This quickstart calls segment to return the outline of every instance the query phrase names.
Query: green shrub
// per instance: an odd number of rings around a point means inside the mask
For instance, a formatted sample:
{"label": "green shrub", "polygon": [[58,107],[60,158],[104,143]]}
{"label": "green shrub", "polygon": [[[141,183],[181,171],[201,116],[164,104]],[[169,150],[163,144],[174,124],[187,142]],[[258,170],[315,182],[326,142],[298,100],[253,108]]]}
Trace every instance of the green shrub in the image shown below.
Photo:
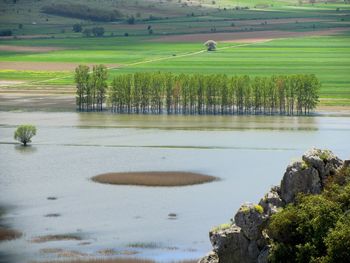
{"label": "green shrub", "polygon": [[249,213],[250,212],[250,208],[246,206],[245,206],[241,208],[241,211],[245,214]]}
{"label": "green shrub", "polygon": [[327,150],[322,150],[324,151],[321,151],[319,155],[320,159],[324,161],[330,158],[331,154],[331,151]]}
{"label": "green shrub", "polygon": [[325,246],[324,239],[327,235],[329,231],[336,223],[342,212],[341,207],[338,203],[328,199],[321,195],[311,195],[307,196],[302,196],[296,205],[290,205],[279,213],[272,216],[270,225],[269,226],[269,235],[278,243],[283,243],[279,246],[275,246],[272,250],[271,262],[282,262],[286,255],[282,252],[288,248],[288,255],[295,259],[295,262],[310,262],[315,259],[324,256]]}
{"label": "green shrub", "polygon": [[78,23],[77,23],[73,25],[72,30],[77,33],[80,32],[82,32],[82,25]]}
{"label": "green shrub", "polygon": [[334,229],[332,229],[325,239],[325,243],[327,248],[327,256],[325,256],[323,262],[331,262],[344,263],[349,262],[350,256],[350,214],[345,214],[337,223]]}
{"label": "green shrub", "polygon": [[334,179],[326,184],[324,192],[318,195],[299,195],[295,203],[287,205],[282,211],[272,216],[267,229],[269,237],[271,238],[271,252],[268,259],[272,262],[320,262],[324,263],[337,262],[347,262],[350,257],[350,195],[350,170],[343,168],[332,178],[339,178]]}
{"label": "green shrub", "polygon": [[262,206],[260,205],[254,205],[254,207],[255,211],[261,214],[265,211],[264,210]]}
{"label": "green shrub", "polygon": [[220,225],[219,225],[211,229],[213,230],[210,230],[214,232],[227,229],[231,227],[232,225],[232,223],[225,223]]}
{"label": "green shrub", "polygon": [[16,130],[14,134],[14,139],[20,142],[25,146],[29,143],[31,142],[31,138],[36,135],[37,130],[35,126],[31,125],[20,125]]}

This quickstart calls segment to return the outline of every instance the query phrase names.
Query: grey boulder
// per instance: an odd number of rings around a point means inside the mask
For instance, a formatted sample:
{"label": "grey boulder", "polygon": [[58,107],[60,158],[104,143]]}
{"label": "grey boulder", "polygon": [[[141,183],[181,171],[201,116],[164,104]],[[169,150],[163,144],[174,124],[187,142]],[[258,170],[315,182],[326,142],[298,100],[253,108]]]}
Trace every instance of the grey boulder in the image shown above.
{"label": "grey boulder", "polygon": [[322,188],[320,177],[318,172],[315,168],[311,167],[307,167],[305,163],[297,161],[292,164],[288,166],[286,171],[281,182],[281,196],[282,200],[286,203],[290,203],[295,201],[296,196],[298,193],[311,194],[318,194],[321,192]]}

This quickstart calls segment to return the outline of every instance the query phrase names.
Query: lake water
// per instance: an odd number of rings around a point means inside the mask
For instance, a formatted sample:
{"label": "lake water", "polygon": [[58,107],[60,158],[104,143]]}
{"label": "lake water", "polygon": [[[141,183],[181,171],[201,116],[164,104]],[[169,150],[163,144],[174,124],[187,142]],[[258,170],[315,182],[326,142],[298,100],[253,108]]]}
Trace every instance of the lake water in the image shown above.
{"label": "lake water", "polygon": [[[58,248],[76,251],[97,257],[99,250],[109,249],[140,252],[134,256],[165,262],[186,259],[198,259],[211,249],[208,232],[212,226],[228,222],[243,201],[258,202],[260,197],[272,186],[279,183],[287,165],[312,146],[330,149],[343,159],[350,158],[350,117],[319,117],[216,116],[138,116],[85,113],[0,112],[0,203],[10,207],[9,212],[4,219],[6,223],[23,232],[23,237],[17,240],[0,244],[0,253],[11,254],[16,262],[27,262],[33,260],[55,259],[55,254],[42,253],[42,248]],[[171,188],[105,185],[95,183],[89,180],[94,175],[107,172],[121,172],[126,171],[186,171],[202,173],[220,177],[220,181],[201,185]],[[35,124],[39,129],[31,147],[23,148],[14,143],[13,134],[16,126],[23,123]],[[58,241],[42,243],[29,242],[36,237],[51,234],[64,234],[69,233],[81,235],[84,241]],[[177,219],[171,221],[168,217],[168,213],[177,213]],[[146,248],[131,248],[134,243],[142,244]],[[52,213],[59,213],[60,217],[44,217]],[[46,200],[52,195],[58,200]]]}

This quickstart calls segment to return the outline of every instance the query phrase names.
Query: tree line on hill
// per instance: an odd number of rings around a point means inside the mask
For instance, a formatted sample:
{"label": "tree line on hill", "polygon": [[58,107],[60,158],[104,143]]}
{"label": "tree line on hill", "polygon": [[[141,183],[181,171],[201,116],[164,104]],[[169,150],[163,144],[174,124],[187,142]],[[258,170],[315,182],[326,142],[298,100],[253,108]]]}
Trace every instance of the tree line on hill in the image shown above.
{"label": "tree line on hill", "polygon": [[3,30],[0,30],[0,36],[12,36],[13,32],[11,31],[13,30],[7,29]]}
{"label": "tree line on hill", "polygon": [[42,7],[41,12],[48,14],[74,18],[90,20],[95,21],[109,22],[119,20],[123,18],[123,14],[119,11],[115,9],[111,10],[100,9],[96,8],[91,8],[91,7],[79,4],[64,4],[58,3],[60,4],[54,4]]}
{"label": "tree line on hill", "polygon": [[88,66],[81,65],[76,68],[75,79],[77,90],[76,104],[79,111],[103,111],[105,106],[112,112],[116,113],[157,114],[186,114],[211,115],[254,114],[307,115],[317,107],[320,83],[316,76],[311,74],[285,75],[276,75],[269,77],[250,77],[246,75],[230,77],[224,74],[212,74],[208,75],[198,74],[176,74],[159,72],[153,73],[140,73],[117,75],[109,86],[107,82],[107,68],[103,65],[94,66],[91,73]]}

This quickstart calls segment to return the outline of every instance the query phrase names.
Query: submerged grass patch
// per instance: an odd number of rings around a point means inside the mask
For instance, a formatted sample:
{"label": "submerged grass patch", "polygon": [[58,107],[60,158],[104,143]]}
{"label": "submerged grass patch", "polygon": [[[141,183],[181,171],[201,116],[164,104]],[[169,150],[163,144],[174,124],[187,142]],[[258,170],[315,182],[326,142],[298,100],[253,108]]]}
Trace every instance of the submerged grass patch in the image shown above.
{"label": "submerged grass patch", "polygon": [[78,241],[82,240],[82,237],[72,234],[59,234],[55,235],[50,235],[40,236],[36,237],[31,240],[32,243],[41,243],[53,241],[67,241],[69,240]]}
{"label": "submerged grass patch", "polygon": [[120,250],[122,251],[111,249],[103,249],[105,250],[100,250],[99,249],[98,254],[106,256],[121,255],[125,255],[123,256],[130,255],[134,255],[139,253],[138,251],[126,250]]}
{"label": "submerged grass patch", "polygon": [[7,241],[12,240],[18,238],[22,236],[22,233],[18,231],[12,229],[8,229],[6,228],[0,227],[0,242],[3,241]]}
{"label": "submerged grass patch", "polygon": [[217,177],[195,173],[187,172],[122,172],[118,173],[109,173],[98,175],[92,178],[93,181],[99,183],[121,185],[128,185],[151,186],[171,187],[178,186],[182,186],[200,184],[214,181],[218,179]]}
{"label": "submerged grass patch", "polygon": [[59,257],[62,258],[79,257],[83,257],[88,256],[88,254],[79,252],[80,251],[70,250],[66,250],[58,248],[45,248],[40,250],[40,252],[44,254],[54,254]]}
{"label": "submerged grass patch", "polygon": [[[60,260],[52,261],[40,262],[43,263],[155,263],[156,261],[145,259],[131,258],[127,258],[123,257],[125,258],[104,259],[97,258],[93,259],[84,259],[64,260]],[[185,260],[181,261],[172,261],[172,263],[194,263],[199,262],[196,260]]]}
{"label": "submerged grass patch", "polygon": [[49,213],[51,214],[46,214],[45,217],[58,217],[62,216],[58,213]]}
{"label": "submerged grass patch", "polygon": [[134,242],[136,243],[131,243],[127,245],[128,247],[133,248],[152,249],[162,248],[160,247],[162,246],[158,243],[154,242]]}
{"label": "submerged grass patch", "polygon": [[174,250],[178,250],[179,248],[175,246],[164,246],[160,243],[154,242],[134,242],[136,243],[131,243],[127,245],[127,247],[135,249],[158,249],[174,251]]}
{"label": "submerged grass patch", "polygon": [[124,258],[108,259],[102,259],[96,258],[94,259],[82,259],[68,260],[70,261],[65,260],[47,261],[41,263],[153,263],[156,261],[143,259],[128,258]]}

